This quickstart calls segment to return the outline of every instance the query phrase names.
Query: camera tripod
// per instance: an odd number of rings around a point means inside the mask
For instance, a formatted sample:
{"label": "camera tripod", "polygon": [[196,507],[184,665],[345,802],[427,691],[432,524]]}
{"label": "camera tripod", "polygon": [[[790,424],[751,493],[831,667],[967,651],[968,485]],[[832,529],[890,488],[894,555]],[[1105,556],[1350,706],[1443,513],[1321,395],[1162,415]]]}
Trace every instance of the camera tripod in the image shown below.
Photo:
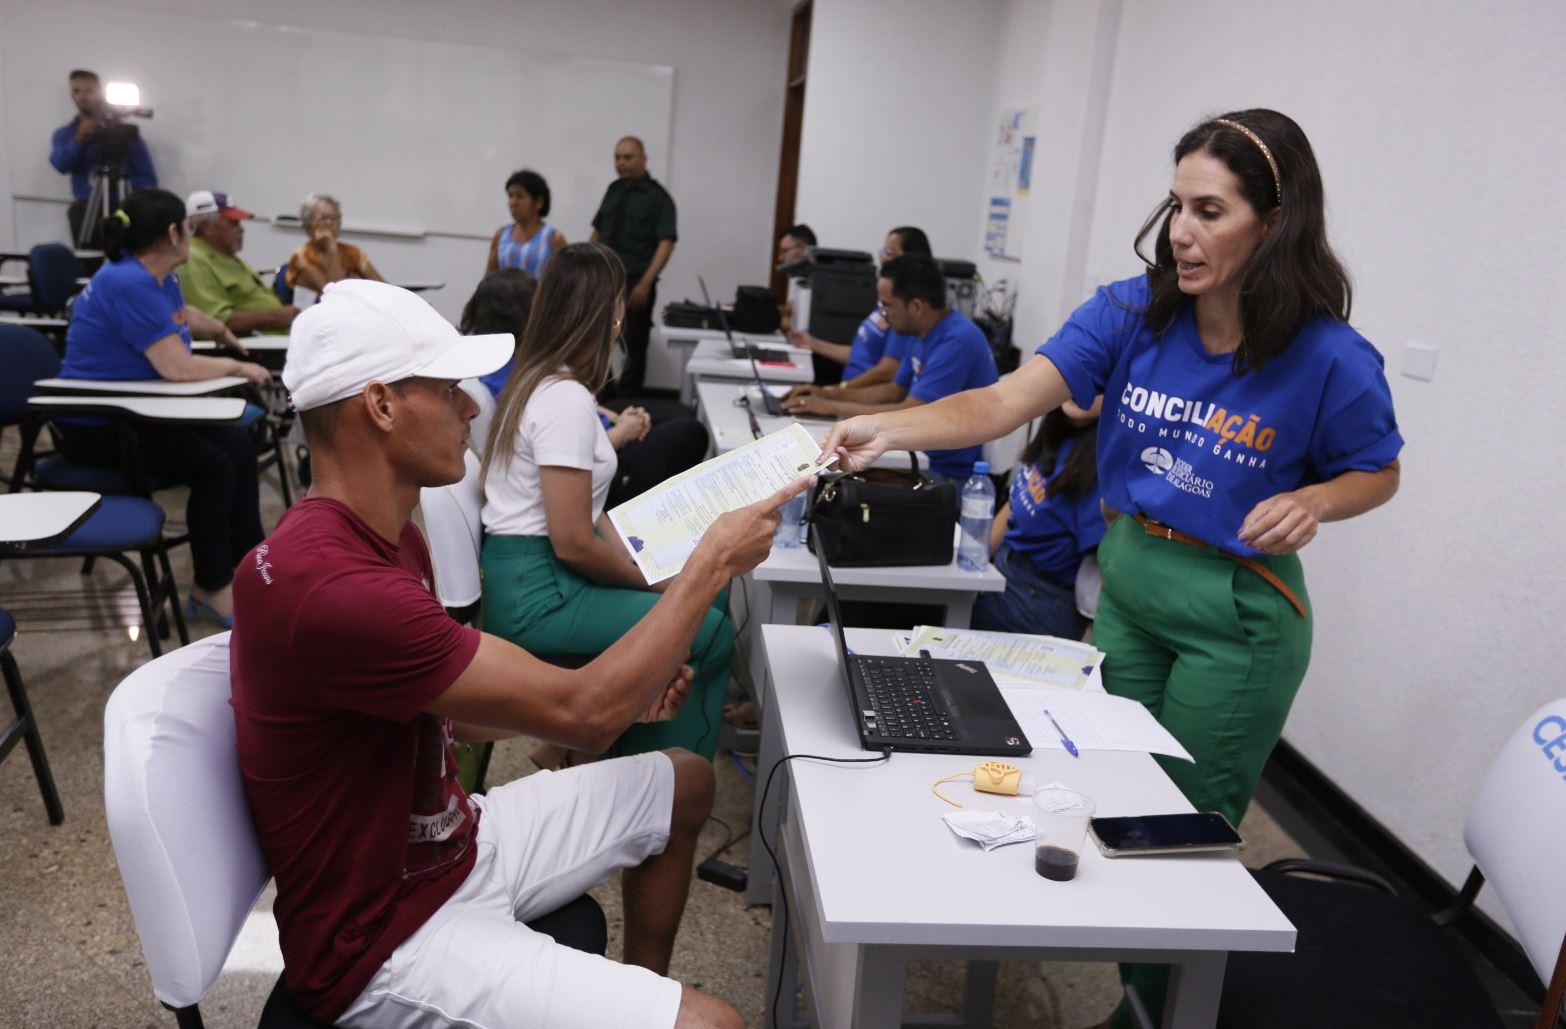
{"label": "camera tripod", "polygon": [[98,243],[102,220],[110,215],[127,192],[128,176],[122,162],[114,164],[101,164],[90,171],[92,187],[74,242],[76,249],[91,249]]}

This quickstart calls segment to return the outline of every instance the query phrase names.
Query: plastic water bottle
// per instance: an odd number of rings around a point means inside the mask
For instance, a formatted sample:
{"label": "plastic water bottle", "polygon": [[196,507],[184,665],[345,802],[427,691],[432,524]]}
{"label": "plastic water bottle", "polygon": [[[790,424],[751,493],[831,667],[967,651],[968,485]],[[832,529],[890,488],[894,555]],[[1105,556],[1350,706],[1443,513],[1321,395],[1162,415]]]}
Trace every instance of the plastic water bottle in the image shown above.
{"label": "plastic water bottle", "polygon": [[801,531],[806,501],[806,491],[797,495],[784,504],[780,509],[780,523],[775,532],[774,544],[783,548],[798,548],[801,543]]}
{"label": "plastic water bottle", "polygon": [[960,526],[961,531],[957,559],[960,567],[969,571],[982,571],[989,563],[989,539],[995,508],[995,488],[988,474],[988,462],[977,461],[973,473],[965,483],[961,495]]}

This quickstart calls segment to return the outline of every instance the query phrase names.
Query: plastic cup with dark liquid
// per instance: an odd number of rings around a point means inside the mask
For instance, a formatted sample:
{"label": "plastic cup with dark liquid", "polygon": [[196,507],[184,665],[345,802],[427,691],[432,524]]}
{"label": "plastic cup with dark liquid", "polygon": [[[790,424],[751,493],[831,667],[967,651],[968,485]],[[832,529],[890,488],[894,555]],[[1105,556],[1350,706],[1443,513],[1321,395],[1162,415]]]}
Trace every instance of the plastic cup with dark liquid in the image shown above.
{"label": "plastic cup with dark liquid", "polygon": [[1042,877],[1056,881],[1069,881],[1075,878],[1089,823],[1096,811],[1093,800],[1079,793],[1059,787],[1046,787],[1033,792],[1035,831],[1035,870]]}

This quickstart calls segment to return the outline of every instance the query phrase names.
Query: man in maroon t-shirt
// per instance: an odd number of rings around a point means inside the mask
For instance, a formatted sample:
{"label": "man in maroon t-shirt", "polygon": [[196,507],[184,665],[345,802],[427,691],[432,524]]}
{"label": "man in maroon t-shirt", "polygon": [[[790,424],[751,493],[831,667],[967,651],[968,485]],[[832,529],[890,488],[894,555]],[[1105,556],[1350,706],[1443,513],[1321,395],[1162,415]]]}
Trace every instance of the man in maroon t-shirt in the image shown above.
{"label": "man in maroon t-shirt", "polygon": [[[730,1005],[665,977],[684,904],[697,835],[710,810],[714,781],[710,764],[683,750],[649,754],[531,776],[470,798],[458,783],[452,743],[525,733],[572,748],[600,752],[633,721],[671,718],[690,690],[690,670],[682,664],[707,608],[723,585],[765,559],[782,503],[805,483],[718,519],[652,611],[613,647],[580,671],[545,664],[506,641],[456,624],[435,600],[429,553],[410,516],[421,489],[461,479],[469,424],[479,409],[457,382],[495,370],[513,354],[512,336],[462,337],[421,298],[380,282],[351,280],[333,285],[294,324],[284,378],[312,449],[314,487],[237,569],[231,656],[237,747],[255,827],[278,885],[276,906],[289,990],[314,1017],[348,1026],[730,1027],[743,1024]],[[521,923],[560,905],[624,868],[625,964],[561,947]]]}

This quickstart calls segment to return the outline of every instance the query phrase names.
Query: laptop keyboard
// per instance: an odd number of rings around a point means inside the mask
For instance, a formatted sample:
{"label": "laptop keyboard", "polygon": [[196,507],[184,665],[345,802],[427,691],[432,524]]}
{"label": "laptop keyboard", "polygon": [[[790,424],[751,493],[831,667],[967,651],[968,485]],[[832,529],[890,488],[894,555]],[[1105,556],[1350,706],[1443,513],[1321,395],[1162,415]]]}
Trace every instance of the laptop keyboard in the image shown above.
{"label": "laptop keyboard", "polygon": [[870,700],[874,718],[866,711],[866,723],[881,736],[917,740],[954,740],[958,738],[952,727],[944,704],[934,692],[934,667],[927,662],[862,658],[855,662]]}

